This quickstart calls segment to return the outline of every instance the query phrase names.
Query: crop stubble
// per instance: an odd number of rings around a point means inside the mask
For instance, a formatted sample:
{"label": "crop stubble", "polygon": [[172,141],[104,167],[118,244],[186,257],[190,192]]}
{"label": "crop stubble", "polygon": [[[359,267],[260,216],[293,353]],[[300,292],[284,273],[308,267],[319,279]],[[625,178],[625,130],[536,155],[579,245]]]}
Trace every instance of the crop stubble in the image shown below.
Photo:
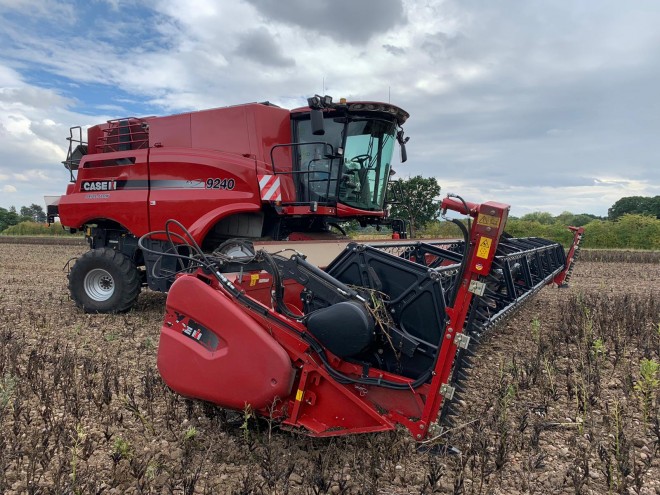
{"label": "crop stubble", "polygon": [[277,430],[276,425],[252,424],[243,429],[244,416],[178,397],[165,388],[158,376],[155,361],[164,295],[144,291],[134,312],[126,315],[83,315],[67,297],[65,261],[84,252],[81,246],[2,244],[0,250],[0,493],[453,493],[660,493],[658,390],[645,402],[640,386],[640,362],[644,358],[660,363],[659,264],[651,263],[586,262],[577,265],[570,289],[545,288],[531,303],[493,333],[479,350],[462,410],[448,438],[463,454],[447,457],[418,453],[406,432],[319,440]]}

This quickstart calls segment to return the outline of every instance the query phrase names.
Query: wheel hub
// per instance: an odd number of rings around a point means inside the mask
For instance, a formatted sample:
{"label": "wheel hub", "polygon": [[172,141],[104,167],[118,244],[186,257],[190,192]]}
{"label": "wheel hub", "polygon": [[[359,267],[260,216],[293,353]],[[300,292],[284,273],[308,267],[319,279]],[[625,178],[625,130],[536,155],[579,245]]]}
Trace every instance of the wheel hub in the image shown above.
{"label": "wheel hub", "polygon": [[114,280],[111,274],[107,271],[99,267],[88,272],[84,280],[84,288],[87,295],[93,300],[99,302],[108,300],[114,294],[115,286]]}

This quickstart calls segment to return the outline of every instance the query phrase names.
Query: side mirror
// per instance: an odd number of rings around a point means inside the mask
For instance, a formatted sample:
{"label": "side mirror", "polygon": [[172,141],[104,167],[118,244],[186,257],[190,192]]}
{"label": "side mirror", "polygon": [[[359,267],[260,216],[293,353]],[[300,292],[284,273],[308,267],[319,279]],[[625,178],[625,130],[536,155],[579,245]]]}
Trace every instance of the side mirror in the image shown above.
{"label": "side mirror", "polygon": [[400,157],[401,163],[405,163],[407,160],[407,153],[405,143],[401,143],[400,146]]}
{"label": "side mirror", "polygon": [[407,159],[406,144],[410,138],[408,137],[404,137],[404,133],[403,129],[400,129],[397,133],[396,137],[398,142],[400,146],[400,153],[401,163],[403,163],[407,161]]}
{"label": "side mirror", "polygon": [[321,109],[311,109],[310,113],[312,134],[315,135],[323,135],[325,134],[323,113]]}

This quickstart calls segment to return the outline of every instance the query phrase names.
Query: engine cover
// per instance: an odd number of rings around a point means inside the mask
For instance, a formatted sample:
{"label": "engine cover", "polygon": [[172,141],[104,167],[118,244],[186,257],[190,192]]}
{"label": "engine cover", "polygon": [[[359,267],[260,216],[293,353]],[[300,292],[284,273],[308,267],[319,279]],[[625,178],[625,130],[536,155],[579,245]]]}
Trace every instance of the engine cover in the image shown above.
{"label": "engine cover", "polygon": [[157,361],[159,371],[166,384],[176,392],[188,397],[202,399],[227,408],[242,410],[248,405],[254,409],[260,409],[272,403],[274,399],[287,397],[291,392],[294,374],[288,354],[256,321],[251,318],[227,296],[193,276],[183,276],[175,281],[168,294],[165,317],[161,332]]}

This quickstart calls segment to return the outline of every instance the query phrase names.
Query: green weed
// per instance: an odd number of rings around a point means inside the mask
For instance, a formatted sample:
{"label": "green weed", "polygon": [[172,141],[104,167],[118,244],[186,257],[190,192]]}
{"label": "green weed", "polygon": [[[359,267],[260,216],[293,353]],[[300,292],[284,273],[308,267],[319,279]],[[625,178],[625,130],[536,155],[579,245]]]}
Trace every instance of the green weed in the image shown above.
{"label": "green weed", "polygon": [[643,418],[645,424],[648,422],[651,409],[660,388],[660,380],[659,378],[660,364],[654,360],[644,358],[640,363],[640,379],[633,385],[639,399]]}
{"label": "green weed", "polygon": [[16,378],[12,375],[8,373],[5,373],[0,381],[0,410],[3,411],[9,407],[13,399],[15,389],[16,385]]}

